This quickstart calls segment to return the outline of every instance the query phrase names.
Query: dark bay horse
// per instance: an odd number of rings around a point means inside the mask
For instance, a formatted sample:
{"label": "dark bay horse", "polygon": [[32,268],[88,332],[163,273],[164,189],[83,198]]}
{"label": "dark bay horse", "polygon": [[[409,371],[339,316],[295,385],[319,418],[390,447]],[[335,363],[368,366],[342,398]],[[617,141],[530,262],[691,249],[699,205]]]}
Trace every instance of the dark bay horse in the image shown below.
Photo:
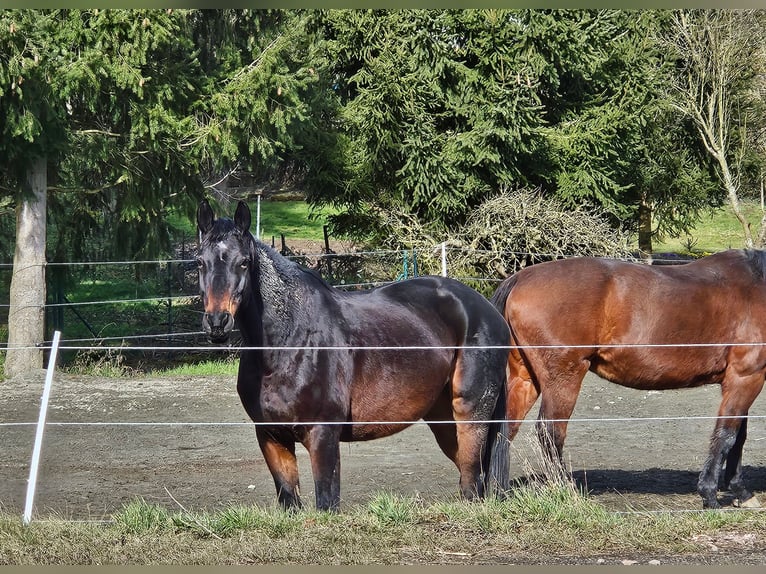
{"label": "dark bay horse", "polygon": [[203,328],[213,343],[226,342],[236,322],[245,347],[240,354],[237,389],[246,412],[256,424],[257,440],[273,478],[280,504],[287,509],[301,507],[295,446],[298,441],[309,451],[318,510],[338,510],[340,501],[340,441],[363,441],[392,435],[420,419],[427,420],[440,448],[458,466],[460,492],[470,500],[497,488],[499,494],[509,485],[507,424],[500,422],[505,412],[506,368],[510,332],[504,318],[484,296],[458,281],[440,277],[420,277],[369,290],[348,292],[331,287],[317,274],[290,261],[250,234],[251,215],[246,203],[239,202],[233,219],[216,217],[207,201],[203,201],[197,210],[199,280],[204,307]]}
{"label": "dark bay horse", "polygon": [[766,252],[751,250],[728,250],[682,265],[658,267],[610,259],[586,257],[550,261],[525,268],[504,280],[491,298],[511,326],[513,348],[509,354],[507,417],[511,422],[510,439],[514,438],[522,421],[540,395],[541,401],[537,429],[549,455],[560,460],[567,429],[584,376],[590,370],[606,380],[631,388],[661,390],[719,384],[723,393],[720,407],[707,458],[699,476],[698,487],[705,508],[718,508],[717,489],[725,461],[724,483],[741,503],[758,504],[742,478],[741,457],[746,434],[748,410],[762,389],[766,372],[766,347],[758,344],[766,341]]}

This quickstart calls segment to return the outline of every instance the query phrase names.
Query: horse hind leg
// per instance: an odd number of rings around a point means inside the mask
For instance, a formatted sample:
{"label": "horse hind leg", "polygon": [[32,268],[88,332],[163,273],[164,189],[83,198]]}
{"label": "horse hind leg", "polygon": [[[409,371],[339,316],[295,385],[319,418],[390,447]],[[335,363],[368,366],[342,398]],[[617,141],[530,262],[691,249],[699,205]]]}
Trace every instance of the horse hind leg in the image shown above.
{"label": "horse hind leg", "polygon": [[740,506],[751,507],[759,507],[760,505],[753,493],[746,487],[743,474],[741,461],[743,449],[747,434],[747,426],[748,420],[744,417],[741,424],[734,443],[727,457],[724,474],[724,487],[729,489],[734,495]]}
{"label": "horse hind leg", "polygon": [[763,374],[757,374],[749,377],[731,377],[722,384],[723,397],[718,413],[718,419],[711,439],[709,453],[699,476],[697,490],[703,501],[703,508],[716,509],[721,507],[717,497],[718,485],[724,461],[728,461],[724,479],[742,503],[754,497],[745,486],[741,471],[741,455],[746,436],[746,418],[739,418],[746,416],[750,407],[762,389],[763,383]]}
{"label": "horse hind leg", "polygon": [[534,383],[530,374],[526,368],[522,365],[514,365],[509,367],[508,374],[508,384],[506,408],[506,416],[509,426],[509,441],[513,441],[526,417],[540,395],[539,387]]}
{"label": "horse hind leg", "polygon": [[[460,472],[460,490],[463,497],[469,501],[485,496],[484,474],[490,470],[482,468],[484,451],[487,444],[490,425],[487,421],[491,419],[499,393],[504,392],[505,370],[507,356],[504,351],[496,352],[497,356],[488,358],[482,349],[462,350],[457,359],[451,379],[450,413],[456,424],[452,427],[455,439],[454,454],[452,458]],[[440,445],[445,452],[452,448],[451,439],[443,429]]]}
{"label": "horse hind leg", "polygon": [[543,384],[547,377],[540,377],[541,405],[536,426],[538,438],[545,458],[563,468],[563,448],[567,433],[568,422],[574,410],[584,376],[588,369],[589,363],[585,362],[579,370],[573,370],[569,367],[561,367],[563,373]]}
{"label": "horse hind leg", "polygon": [[710,451],[699,476],[697,490],[703,501],[703,508],[710,509],[717,509],[721,506],[717,498],[718,484],[723,461],[727,454],[735,443],[737,430],[730,425],[724,426],[718,424],[711,440]]}
{"label": "horse hind leg", "polygon": [[448,388],[439,397],[430,410],[423,418],[427,423],[439,446],[442,451],[451,461],[457,465],[457,455],[458,449],[456,425],[443,421],[449,421],[454,420],[451,404],[451,394]]}
{"label": "horse hind leg", "polygon": [[[475,477],[474,470],[469,470],[470,477],[465,479],[466,465],[465,457],[458,456],[462,449],[467,449],[464,429],[460,429],[465,423],[450,423],[444,421],[455,421],[451,393],[448,388],[439,398],[424,418],[442,451],[456,466],[460,474],[460,490],[463,497],[469,500],[483,496],[484,492],[483,484],[480,478],[481,471]],[[458,434],[463,434],[462,443],[459,448]]]}

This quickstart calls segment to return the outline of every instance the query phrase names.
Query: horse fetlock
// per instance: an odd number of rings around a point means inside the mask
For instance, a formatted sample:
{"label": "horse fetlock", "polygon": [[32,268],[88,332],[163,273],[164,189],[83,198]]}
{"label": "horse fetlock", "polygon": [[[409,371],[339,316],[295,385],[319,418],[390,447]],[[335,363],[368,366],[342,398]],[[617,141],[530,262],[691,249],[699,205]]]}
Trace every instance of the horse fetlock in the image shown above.
{"label": "horse fetlock", "polygon": [[278,500],[280,505],[284,510],[296,512],[302,510],[302,503],[299,496],[291,494],[287,494],[283,491],[278,492]]}
{"label": "horse fetlock", "polygon": [[717,487],[715,486],[715,482],[701,479],[698,484],[698,493],[702,499],[703,509],[719,509],[721,506],[717,498]]}

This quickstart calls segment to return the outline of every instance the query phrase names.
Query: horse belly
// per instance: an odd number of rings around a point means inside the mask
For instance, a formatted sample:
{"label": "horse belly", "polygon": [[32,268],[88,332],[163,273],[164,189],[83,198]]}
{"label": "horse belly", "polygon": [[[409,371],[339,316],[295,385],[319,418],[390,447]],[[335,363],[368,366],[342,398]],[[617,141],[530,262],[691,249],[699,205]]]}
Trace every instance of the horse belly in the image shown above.
{"label": "horse belly", "polygon": [[445,392],[452,370],[451,362],[440,355],[435,356],[411,351],[387,352],[393,356],[375,358],[364,362],[364,367],[359,369],[352,385],[350,416],[350,421],[362,423],[351,426],[351,430],[343,440],[370,440],[395,434],[421,419],[429,412],[440,395]]}
{"label": "horse belly", "polygon": [[726,368],[726,361],[723,349],[713,348],[696,349],[685,347],[612,349],[600,352],[592,362],[590,370],[605,380],[628,387],[643,390],[657,390],[683,388],[720,383]]}

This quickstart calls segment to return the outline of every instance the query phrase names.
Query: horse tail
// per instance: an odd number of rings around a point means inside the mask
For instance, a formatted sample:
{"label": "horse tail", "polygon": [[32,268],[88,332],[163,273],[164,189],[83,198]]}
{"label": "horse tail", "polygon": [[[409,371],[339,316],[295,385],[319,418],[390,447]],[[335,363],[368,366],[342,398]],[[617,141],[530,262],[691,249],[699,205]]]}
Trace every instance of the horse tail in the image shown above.
{"label": "horse tail", "polygon": [[517,282],[518,279],[517,274],[513,274],[504,280],[499,286],[493,294],[490,299],[491,302],[501,314],[505,317],[505,308],[507,299],[509,296],[511,291]]}
{"label": "horse tail", "polygon": [[[510,424],[507,419],[508,383],[508,373],[506,364],[505,376],[492,416],[492,421],[490,425],[484,467],[487,471],[485,486],[485,493],[494,492],[495,496],[502,499],[510,488]],[[504,280],[493,294],[490,301],[504,318],[506,302],[512,289],[517,281],[517,276],[514,274]],[[511,341],[514,341],[513,330],[509,323],[511,330]]]}
{"label": "horse tail", "polygon": [[506,420],[507,388],[507,375],[500,390],[493,412],[484,453],[484,459],[483,466],[486,470],[484,485],[485,496],[493,493],[497,498],[502,499],[510,488],[510,423]]}

